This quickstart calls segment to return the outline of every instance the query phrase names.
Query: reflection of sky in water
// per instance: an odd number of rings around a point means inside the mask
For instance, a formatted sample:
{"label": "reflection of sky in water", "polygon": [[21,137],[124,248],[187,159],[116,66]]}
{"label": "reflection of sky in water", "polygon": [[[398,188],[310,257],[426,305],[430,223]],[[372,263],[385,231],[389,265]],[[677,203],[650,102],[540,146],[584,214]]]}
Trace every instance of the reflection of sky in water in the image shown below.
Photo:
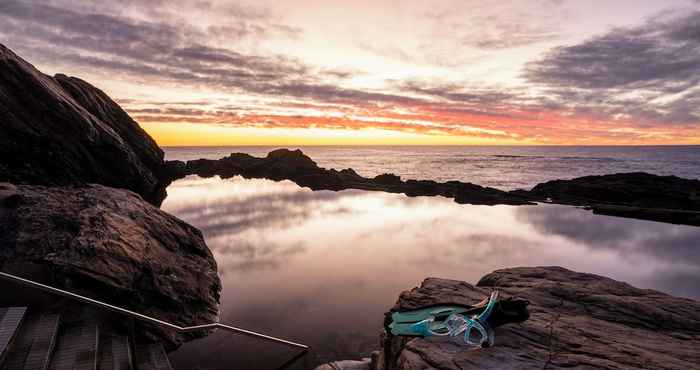
{"label": "reflection of sky in water", "polygon": [[[511,207],[458,205],[449,199],[434,197],[409,198],[402,195],[357,191],[332,192],[303,189],[290,182],[189,177],[172,183],[162,208],[201,229],[218,262],[223,284],[222,321],[311,344],[319,360],[352,358],[377,347],[383,312],[392,305],[401,291],[418,285],[427,275],[475,282],[483,275],[496,269],[515,266],[558,265],[575,270],[601,274],[642,287],[653,288],[679,295],[699,297],[700,257],[700,228],[600,216],[577,208],[551,205]],[[240,344],[250,356],[247,360],[239,356],[235,367],[265,368],[259,355],[266,352],[262,345]],[[223,336],[217,335],[186,347],[174,356],[175,360],[193,356],[197,345],[211,349]]]}

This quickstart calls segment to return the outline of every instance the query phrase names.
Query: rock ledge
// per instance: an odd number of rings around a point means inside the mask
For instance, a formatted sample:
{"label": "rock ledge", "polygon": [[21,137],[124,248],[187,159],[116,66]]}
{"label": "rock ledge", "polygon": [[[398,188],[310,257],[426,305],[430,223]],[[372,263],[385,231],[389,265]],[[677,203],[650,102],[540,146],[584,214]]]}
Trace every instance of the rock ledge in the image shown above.
{"label": "rock ledge", "polygon": [[497,288],[506,295],[522,297],[530,301],[530,319],[520,324],[509,324],[496,329],[495,347],[473,351],[462,351],[454,344],[423,339],[384,338],[379,356],[367,368],[387,370],[439,369],[444,370],[489,369],[671,369],[684,370],[696,368],[700,360],[700,302],[672,296],[651,290],[636,288],[628,284],[592,274],[574,272],[560,267],[528,267],[498,270],[483,277],[476,286],[460,281],[431,278],[426,279],[421,286],[401,294],[395,308],[407,308],[446,301],[473,303],[484,298],[491,289]]}

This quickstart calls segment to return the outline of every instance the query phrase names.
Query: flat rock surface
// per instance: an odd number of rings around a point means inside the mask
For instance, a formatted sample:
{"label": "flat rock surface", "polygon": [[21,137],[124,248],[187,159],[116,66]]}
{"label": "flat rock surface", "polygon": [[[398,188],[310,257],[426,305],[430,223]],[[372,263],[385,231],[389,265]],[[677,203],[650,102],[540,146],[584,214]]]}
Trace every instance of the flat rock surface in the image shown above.
{"label": "flat rock surface", "polygon": [[28,184],[61,185],[85,183],[96,183],[135,191],[148,201],[158,204],[166,194],[160,176],[163,164],[163,152],[152,139],[133,119],[102,91],[80,79],[63,75],[49,76],[42,73],[0,43],[0,142],[0,181]]}
{"label": "flat rock surface", "polygon": [[[51,187],[0,183],[0,270],[24,276],[180,325],[191,325],[215,322],[218,316],[220,285],[216,263],[199,230],[145,202],[133,192],[96,185],[88,185],[77,187]],[[172,347],[186,338],[171,333],[157,332]]]}
{"label": "flat rock surface", "polygon": [[532,267],[499,270],[483,277],[476,286],[464,282],[432,278],[426,279],[419,288],[402,293],[395,308],[410,308],[432,303],[449,302],[474,303],[486,297],[491,289],[498,288],[506,296],[513,295],[530,300],[530,319],[520,324],[509,324],[496,329],[495,346],[491,348],[469,351],[449,342],[439,342],[422,338],[412,339],[393,338],[384,341],[383,358],[375,367],[381,369],[566,369],[674,369],[685,370],[697,368],[700,359],[700,303],[689,299],[675,297],[651,290],[639,289],[622,282],[591,274],[574,272],[560,267]]}

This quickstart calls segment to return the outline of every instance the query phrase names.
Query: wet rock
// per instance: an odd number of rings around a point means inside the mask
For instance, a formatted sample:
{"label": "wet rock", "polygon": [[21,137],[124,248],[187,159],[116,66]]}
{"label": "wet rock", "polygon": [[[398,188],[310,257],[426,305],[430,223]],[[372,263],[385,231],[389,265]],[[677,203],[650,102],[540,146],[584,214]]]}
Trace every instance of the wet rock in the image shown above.
{"label": "wet rock", "polygon": [[484,298],[491,289],[498,288],[502,294],[526,298],[529,302],[530,319],[522,323],[506,325],[496,329],[495,347],[473,351],[465,351],[457,345],[420,338],[387,338],[383,343],[382,356],[374,366],[384,370],[433,369],[560,369],[566,368],[597,369],[637,369],[642,368],[687,370],[696,367],[700,358],[700,302],[671,296],[656,291],[636,288],[624,283],[597,275],[575,272],[559,267],[533,267],[498,270],[482,278],[476,286],[464,282],[440,279],[428,279],[418,288],[402,293],[396,307],[409,307],[441,302],[472,303]]}
{"label": "wet rock", "polygon": [[278,149],[261,158],[242,153],[234,153],[227,157],[217,160],[201,159],[188,161],[185,166],[185,173],[180,172],[180,164],[169,173],[172,180],[191,174],[208,177],[217,175],[226,178],[239,175],[248,178],[265,178],[278,181],[283,180],[290,180],[300,185],[316,190],[331,190],[336,191],[348,189],[402,193],[412,196],[428,195],[429,196],[440,195],[453,198],[460,203],[495,205],[496,204],[507,204],[518,205],[531,203],[525,198],[492,188],[483,187],[473,184],[454,181],[443,183],[431,181],[402,180],[398,175],[384,174],[371,178],[362,177],[352,169],[336,170],[319,167],[312,159],[299,150]]}
{"label": "wet rock", "polygon": [[[39,280],[46,283],[183,326],[215,322],[218,316],[220,285],[216,263],[199,230],[143,201],[138,195],[130,191],[92,184],[80,186],[54,187],[0,183],[0,270]],[[157,329],[151,329],[150,333],[162,340],[171,348],[189,337]]]}
{"label": "wet rock", "polygon": [[165,196],[161,176],[164,154],[149,135],[122,109],[102,91],[80,79],[59,74],[53,77],[43,74],[0,43],[0,141],[0,180],[14,183],[56,185],[95,183],[132,190],[153,204],[159,204]]}

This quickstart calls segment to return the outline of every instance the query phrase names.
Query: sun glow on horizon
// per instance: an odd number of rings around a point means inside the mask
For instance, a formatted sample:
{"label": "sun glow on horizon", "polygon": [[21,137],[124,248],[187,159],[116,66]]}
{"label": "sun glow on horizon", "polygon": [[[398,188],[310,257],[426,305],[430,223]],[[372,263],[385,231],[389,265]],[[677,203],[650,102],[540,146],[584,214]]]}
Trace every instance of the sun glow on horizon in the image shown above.
{"label": "sun glow on horizon", "polygon": [[310,145],[519,145],[536,144],[536,142],[517,140],[506,141],[486,138],[461,136],[429,135],[371,128],[351,130],[343,129],[301,128],[243,128],[208,125],[175,123],[171,124],[164,123],[140,124],[156,141],[161,146],[230,146],[275,145],[279,146]]}

